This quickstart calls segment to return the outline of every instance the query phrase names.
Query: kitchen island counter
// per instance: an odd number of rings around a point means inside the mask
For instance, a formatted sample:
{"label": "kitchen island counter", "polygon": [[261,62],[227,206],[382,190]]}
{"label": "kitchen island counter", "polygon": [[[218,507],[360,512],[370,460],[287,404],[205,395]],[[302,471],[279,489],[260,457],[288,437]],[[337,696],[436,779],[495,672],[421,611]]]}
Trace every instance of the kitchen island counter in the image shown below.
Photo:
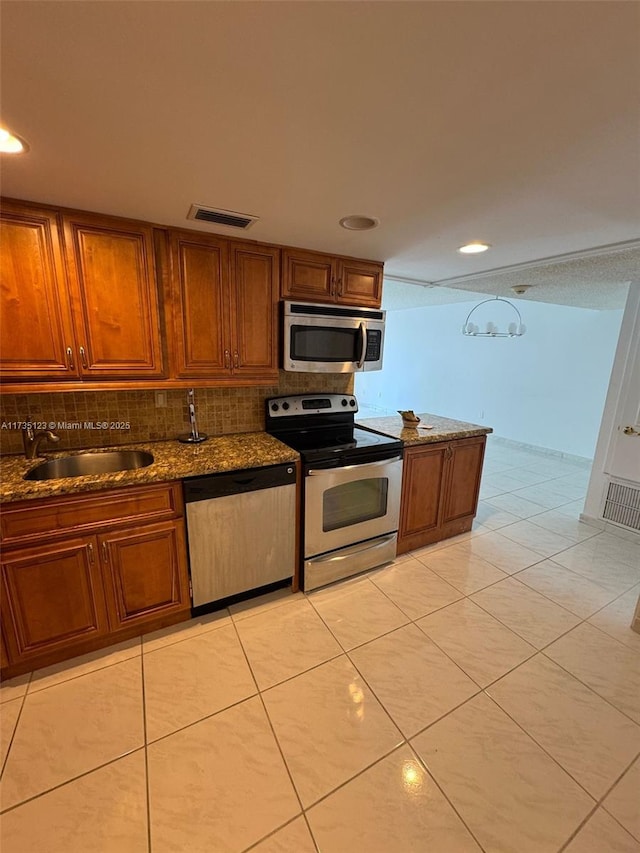
{"label": "kitchen island counter", "polygon": [[[298,453],[263,431],[216,436],[198,445],[182,444],[175,440],[169,440],[48,453],[42,458],[28,460],[23,456],[8,456],[0,458],[0,503],[77,493],[179,480],[189,477],[295,462],[299,459]],[[46,460],[87,452],[106,452],[115,450],[143,450],[153,454],[154,460],[148,467],[108,473],[37,481],[24,479],[25,474]]]}
{"label": "kitchen island counter", "polygon": [[492,433],[492,428],[426,413],[419,413],[420,425],[430,425],[433,429],[404,428],[400,415],[380,418],[362,418],[360,425],[399,439],[404,443],[403,479],[397,549],[398,555],[471,530],[477,509],[487,433]]}
{"label": "kitchen island counter", "polygon": [[[456,420],[428,413],[416,413],[420,420],[419,428],[404,428],[401,415],[373,418],[356,419],[356,423],[363,427],[371,429],[402,440],[405,446],[420,445],[473,437],[493,433],[493,428]],[[434,429],[424,429],[425,426],[432,426]]]}

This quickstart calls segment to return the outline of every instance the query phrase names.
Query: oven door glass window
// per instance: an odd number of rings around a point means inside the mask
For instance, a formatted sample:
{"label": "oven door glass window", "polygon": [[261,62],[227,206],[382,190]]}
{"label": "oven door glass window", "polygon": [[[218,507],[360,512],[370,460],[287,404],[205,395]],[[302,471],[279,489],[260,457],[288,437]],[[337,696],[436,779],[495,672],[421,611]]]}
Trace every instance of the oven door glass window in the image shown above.
{"label": "oven door glass window", "polygon": [[290,331],[290,358],[295,361],[344,363],[345,362],[357,362],[360,357],[361,345],[361,336],[358,328],[348,327],[292,325]]}
{"label": "oven door glass window", "polygon": [[323,531],[328,532],[385,516],[387,512],[388,481],[387,477],[380,477],[353,481],[327,489],[323,494]]}

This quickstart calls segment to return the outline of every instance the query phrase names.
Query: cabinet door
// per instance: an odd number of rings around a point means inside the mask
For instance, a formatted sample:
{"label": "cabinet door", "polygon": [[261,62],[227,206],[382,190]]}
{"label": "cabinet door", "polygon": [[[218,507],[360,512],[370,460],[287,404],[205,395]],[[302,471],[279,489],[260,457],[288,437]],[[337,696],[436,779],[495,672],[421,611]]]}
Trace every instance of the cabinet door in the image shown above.
{"label": "cabinet door", "polygon": [[278,379],[277,319],[279,268],[279,250],[265,246],[237,243],[231,245],[231,294],[233,341],[233,374],[239,376]]}
{"label": "cabinet door", "polygon": [[40,380],[45,379],[65,380],[78,377],[77,363],[64,265],[60,246],[58,217],[53,211],[4,202],[0,219],[0,265],[2,272],[2,286],[0,290],[2,322],[2,335],[0,341],[0,366],[4,379]]}
{"label": "cabinet door", "polygon": [[346,259],[339,261],[337,269],[337,295],[339,303],[361,306],[380,307],[382,294],[383,265],[379,263]]}
{"label": "cabinet door", "polygon": [[334,261],[331,257],[317,253],[300,250],[290,250],[284,249],[283,254],[282,298],[316,302],[321,302],[335,301],[335,266]]}
{"label": "cabinet door", "polygon": [[403,469],[403,478],[398,552],[401,553],[426,543],[421,540],[426,536],[428,541],[436,541],[438,537],[434,535],[440,524],[441,503],[444,494],[447,444],[437,444],[405,449]]}
{"label": "cabinet door", "polygon": [[486,438],[481,436],[468,439],[463,439],[451,442],[448,446],[448,467],[447,488],[442,519],[442,524],[458,519],[475,516],[477,506]]}
{"label": "cabinet door", "polygon": [[143,624],[163,615],[189,609],[190,605],[187,573],[184,522],[179,521],[140,526],[119,533],[107,534],[100,537],[100,548],[105,590],[107,597],[110,624],[113,631],[133,624]]}
{"label": "cabinet door", "polygon": [[175,373],[176,377],[212,378],[229,376],[231,368],[231,347],[229,329],[228,283],[228,244],[226,240],[204,235],[190,234],[175,231],[171,233],[171,283],[174,307],[173,317]]}
{"label": "cabinet door", "polygon": [[2,563],[2,607],[3,627],[11,658],[13,663],[50,652],[72,647],[94,637],[108,633],[108,623],[97,557],[97,542],[94,536],[64,541],[55,545],[47,545],[17,551],[5,556]]}
{"label": "cabinet door", "polygon": [[4,638],[4,634],[0,633],[0,668],[4,669],[9,663],[9,658]]}
{"label": "cabinet door", "polygon": [[94,378],[140,378],[163,377],[163,371],[157,283],[155,269],[152,227],[99,217],[79,215],[64,218],[65,230],[66,256],[74,305],[74,316],[82,376]]}

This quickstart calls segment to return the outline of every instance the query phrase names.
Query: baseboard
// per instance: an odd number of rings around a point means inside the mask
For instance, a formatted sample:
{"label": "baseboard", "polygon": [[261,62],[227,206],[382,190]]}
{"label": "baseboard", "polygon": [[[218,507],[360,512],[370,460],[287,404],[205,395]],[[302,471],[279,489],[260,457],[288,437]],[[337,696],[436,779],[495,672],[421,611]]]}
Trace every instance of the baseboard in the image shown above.
{"label": "baseboard", "polygon": [[[640,533],[618,525],[600,518],[597,518],[581,513],[580,520],[589,525],[595,527],[604,531],[609,532],[640,545]],[[558,509],[561,511],[561,507]]]}
{"label": "baseboard", "polygon": [[593,459],[563,452],[553,449],[521,442],[510,439],[493,434],[487,437],[491,444],[497,444],[539,454],[539,455],[564,461],[582,468],[589,469],[593,463]]}

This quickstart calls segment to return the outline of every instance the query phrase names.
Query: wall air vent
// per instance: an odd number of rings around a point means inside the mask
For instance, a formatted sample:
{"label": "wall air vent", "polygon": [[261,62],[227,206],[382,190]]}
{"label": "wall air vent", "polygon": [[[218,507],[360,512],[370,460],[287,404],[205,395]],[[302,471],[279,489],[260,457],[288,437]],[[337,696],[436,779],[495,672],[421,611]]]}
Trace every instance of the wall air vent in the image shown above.
{"label": "wall air vent", "polygon": [[187,218],[208,223],[246,230],[257,221],[259,217],[222,209],[217,209],[197,204],[193,204],[190,209]]}
{"label": "wall air vent", "polygon": [[603,518],[635,531],[640,531],[640,488],[612,482],[609,485],[603,513]]}

